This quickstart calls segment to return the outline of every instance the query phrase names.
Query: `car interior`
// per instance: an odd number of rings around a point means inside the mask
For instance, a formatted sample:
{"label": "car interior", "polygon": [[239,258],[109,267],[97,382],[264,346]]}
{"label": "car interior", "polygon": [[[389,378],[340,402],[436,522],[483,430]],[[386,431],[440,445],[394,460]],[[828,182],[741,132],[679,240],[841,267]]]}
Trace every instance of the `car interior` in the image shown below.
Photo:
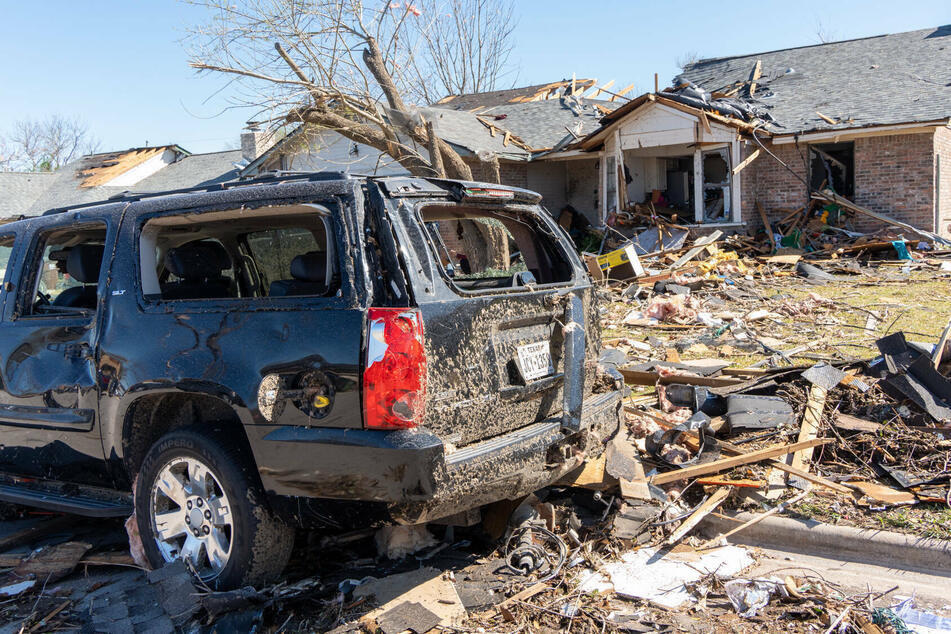
{"label": "car interior", "polygon": [[42,256],[28,272],[33,276],[33,297],[31,307],[23,314],[41,314],[55,312],[91,311],[95,309],[98,296],[98,282],[104,254],[105,227],[88,229],[78,228],[51,232],[45,235]]}
{"label": "car interior", "polygon": [[[573,276],[571,266],[557,245],[538,225],[538,221],[526,215],[459,206],[427,205],[420,210],[433,249],[453,285],[464,291],[491,290],[570,281]],[[492,257],[485,257],[480,254],[488,249],[487,237],[495,234],[499,252]]]}
{"label": "car interior", "polygon": [[336,270],[333,241],[327,239],[332,233],[332,220],[328,211],[317,205],[295,205],[257,209],[162,216],[150,220],[143,226],[140,236],[140,257],[143,295],[148,299],[164,301],[331,295],[340,283]]}

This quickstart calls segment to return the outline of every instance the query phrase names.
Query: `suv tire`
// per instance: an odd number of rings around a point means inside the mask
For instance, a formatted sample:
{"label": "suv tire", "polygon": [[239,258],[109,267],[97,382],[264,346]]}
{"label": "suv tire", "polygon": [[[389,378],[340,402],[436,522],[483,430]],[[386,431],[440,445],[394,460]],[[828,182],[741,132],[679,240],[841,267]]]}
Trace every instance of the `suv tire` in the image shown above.
{"label": "suv tire", "polygon": [[204,582],[217,589],[231,589],[248,585],[257,586],[271,582],[281,573],[289,558],[293,544],[294,530],[275,517],[266,504],[251,467],[239,450],[231,447],[206,432],[186,428],[171,432],[160,438],[146,454],[137,476],[134,496],[137,521],[145,552],[153,568],[158,568],[175,559],[183,559]]}

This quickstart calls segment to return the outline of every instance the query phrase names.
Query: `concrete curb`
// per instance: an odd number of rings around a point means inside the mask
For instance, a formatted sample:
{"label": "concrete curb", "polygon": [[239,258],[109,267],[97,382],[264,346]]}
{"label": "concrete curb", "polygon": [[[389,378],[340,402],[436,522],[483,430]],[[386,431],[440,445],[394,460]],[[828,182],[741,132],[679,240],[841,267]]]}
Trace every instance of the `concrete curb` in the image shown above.
{"label": "concrete curb", "polygon": [[[920,537],[881,530],[862,529],[849,526],[838,526],[810,520],[802,520],[772,516],[731,536],[728,541],[733,543],[822,556],[907,570],[924,571],[946,576],[951,575],[951,541]],[[754,517],[751,513],[729,514],[730,519],[708,515],[700,526],[710,538],[725,532]]]}

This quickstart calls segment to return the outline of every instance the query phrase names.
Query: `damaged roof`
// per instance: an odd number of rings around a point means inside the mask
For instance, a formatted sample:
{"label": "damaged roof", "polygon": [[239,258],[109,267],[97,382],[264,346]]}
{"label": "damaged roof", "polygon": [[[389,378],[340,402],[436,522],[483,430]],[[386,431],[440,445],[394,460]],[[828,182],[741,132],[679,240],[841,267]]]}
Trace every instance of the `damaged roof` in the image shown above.
{"label": "damaged roof", "polygon": [[524,142],[535,153],[558,149],[576,141],[598,129],[600,121],[606,111],[613,110],[623,105],[619,102],[573,98],[572,97],[521,103],[505,104],[485,108],[476,113],[478,117],[512,133]]}
{"label": "damaged roof", "polygon": [[[237,178],[237,165],[242,159],[240,150],[200,154],[189,154],[177,146],[163,146],[156,148],[136,148],[86,156],[70,163],[53,172],[29,173],[0,173],[0,218],[12,218],[38,215],[50,209],[101,201],[124,192],[152,192],[179,189],[221,182]],[[106,182],[123,174],[168,149],[175,149],[178,159],[130,185],[116,186],[102,186],[95,183]]]}
{"label": "damaged roof", "polygon": [[474,110],[481,107],[490,107],[504,104],[521,103],[548,99],[567,89],[570,93],[570,87],[574,82],[575,92],[581,93],[595,85],[596,79],[566,79],[560,81],[502,90],[446,96],[432,105],[460,110]]}
{"label": "damaged roof", "polygon": [[[711,93],[728,93],[739,85],[736,96],[752,105],[764,107],[773,120],[767,128],[777,134],[917,122],[928,122],[951,118],[951,24],[940,27],[747,55],[703,60],[690,64],[674,80],[675,86],[689,82]],[[748,83],[757,62],[761,62],[761,72],[753,99],[749,97]]]}

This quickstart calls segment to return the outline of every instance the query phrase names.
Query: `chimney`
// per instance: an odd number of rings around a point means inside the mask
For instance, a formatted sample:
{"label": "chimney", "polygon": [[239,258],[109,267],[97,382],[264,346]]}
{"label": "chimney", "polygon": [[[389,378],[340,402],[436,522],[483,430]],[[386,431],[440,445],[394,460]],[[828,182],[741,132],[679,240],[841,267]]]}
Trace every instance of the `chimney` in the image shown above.
{"label": "chimney", "polygon": [[249,123],[246,131],[242,132],[240,137],[241,145],[242,157],[250,163],[256,159],[267,150],[274,145],[276,135],[271,131],[261,131],[257,124]]}

